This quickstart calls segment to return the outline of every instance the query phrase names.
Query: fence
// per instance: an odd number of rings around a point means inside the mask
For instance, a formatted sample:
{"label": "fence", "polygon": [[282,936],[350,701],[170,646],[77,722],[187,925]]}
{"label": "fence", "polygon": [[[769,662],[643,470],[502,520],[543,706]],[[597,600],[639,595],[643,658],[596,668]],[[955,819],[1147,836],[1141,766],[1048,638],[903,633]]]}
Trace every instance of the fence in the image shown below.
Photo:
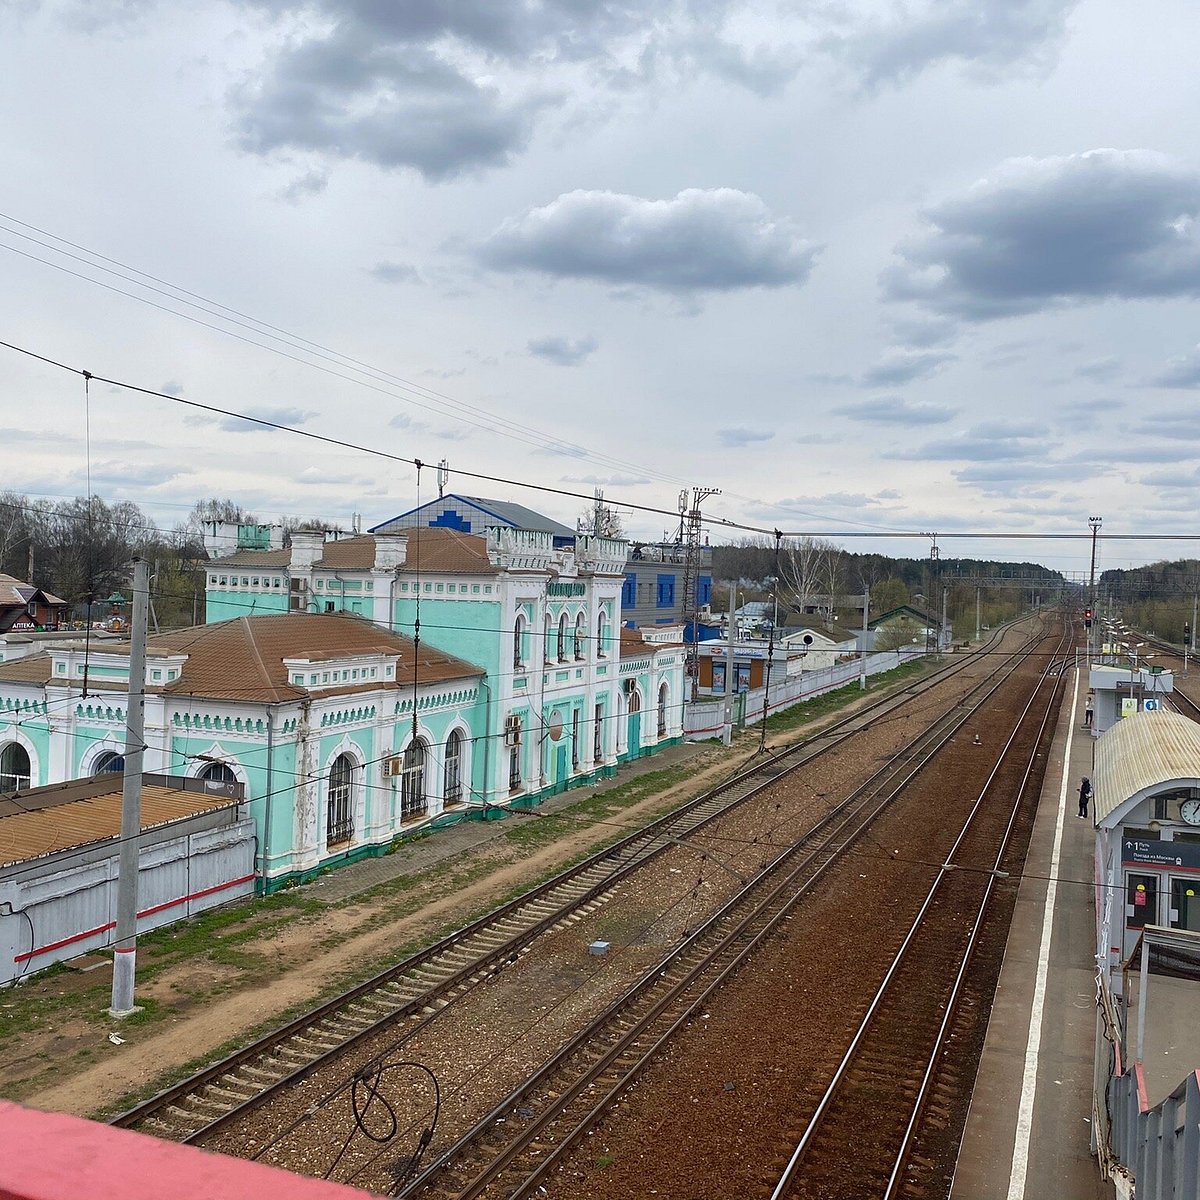
{"label": "fence", "polygon": [[1108,1088],[1108,1106],[1111,1119],[1111,1146],[1117,1160],[1135,1178],[1137,1200],[1197,1200],[1200,1196],[1200,1078],[1194,1070],[1163,1101],[1152,1107],[1147,1102],[1141,1064],[1136,1064],[1133,1069],[1111,1077]]}
{"label": "fence", "polygon": [[[763,687],[743,692],[732,698],[722,696],[704,697],[685,705],[684,733],[687,740],[704,740],[720,736],[728,725],[727,703],[730,698],[735,702],[734,724],[740,726],[756,724],[762,720],[768,700],[767,689]],[[858,680],[862,674],[862,662],[855,660],[771,682],[768,714],[774,714],[816,696],[836,689]],[[884,673],[925,654],[925,646],[914,645],[887,652],[872,653],[867,662],[866,675],[874,675]]]}

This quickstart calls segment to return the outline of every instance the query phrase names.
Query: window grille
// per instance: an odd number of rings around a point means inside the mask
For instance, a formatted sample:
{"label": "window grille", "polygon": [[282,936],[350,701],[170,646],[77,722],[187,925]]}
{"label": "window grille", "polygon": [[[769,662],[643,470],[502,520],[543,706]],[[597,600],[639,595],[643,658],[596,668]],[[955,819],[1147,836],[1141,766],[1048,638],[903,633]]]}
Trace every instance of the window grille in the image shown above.
{"label": "window grille", "polygon": [[348,755],[341,755],[334,761],[329,772],[327,792],[327,846],[351,840],[353,833],[352,795],[354,764]]}
{"label": "window grille", "polygon": [[460,733],[456,730],[451,732],[447,740],[445,754],[444,801],[446,805],[461,803],[463,790],[461,774],[462,759],[461,754],[462,739]]}
{"label": "window grille", "polygon": [[424,742],[416,741],[404,752],[401,776],[401,821],[408,820],[424,815],[428,809],[425,791],[425,777],[426,755]]}

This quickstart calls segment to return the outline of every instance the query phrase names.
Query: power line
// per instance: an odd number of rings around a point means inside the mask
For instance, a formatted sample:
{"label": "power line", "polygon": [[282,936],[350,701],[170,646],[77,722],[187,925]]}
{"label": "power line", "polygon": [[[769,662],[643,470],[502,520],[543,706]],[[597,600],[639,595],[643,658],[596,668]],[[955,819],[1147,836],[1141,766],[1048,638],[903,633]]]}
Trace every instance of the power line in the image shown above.
{"label": "power line", "polygon": [[[641,472],[674,483],[686,482],[668,474],[550,437],[544,432],[497,415],[283,329],[58,236],[1,212],[0,218],[92,256],[88,259],[16,230],[0,226],[0,230],[112,276],[286,346],[366,376],[385,388],[371,387],[438,416],[448,404],[465,423],[538,447],[553,442],[598,464]],[[334,370],[169,307],[2,242],[0,247],[20,256],[261,349],[362,386],[372,386],[361,379]],[[123,271],[113,271],[102,263],[111,263]]]}
{"label": "power line", "polygon": [[[92,372],[90,378],[114,387],[215,415],[240,420],[321,443],[411,466],[425,465],[420,458],[412,458],[238,411],[204,403]],[[944,540],[1026,540],[1031,541],[1090,540],[1090,532],[970,531],[939,532],[938,537]],[[455,468],[453,473],[469,478],[593,503],[595,495],[500,475]],[[797,530],[779,531],[784,538],[898,538],[928,540],[929,534],[922,531]],[[1105,539],[1127,541],[1200,541],[1200,533],[1179,534],[1105,533]],[[764,536],[774,536],[775,530],[723,517],[703,516],[702,523],[710,527],[739,530]],[[34,352],[11,342],[0,340],[0,346],[81,377],[87,374],[84,370]],[[623,508],[678,520],[678,510],[618,499],[615,504]]]}

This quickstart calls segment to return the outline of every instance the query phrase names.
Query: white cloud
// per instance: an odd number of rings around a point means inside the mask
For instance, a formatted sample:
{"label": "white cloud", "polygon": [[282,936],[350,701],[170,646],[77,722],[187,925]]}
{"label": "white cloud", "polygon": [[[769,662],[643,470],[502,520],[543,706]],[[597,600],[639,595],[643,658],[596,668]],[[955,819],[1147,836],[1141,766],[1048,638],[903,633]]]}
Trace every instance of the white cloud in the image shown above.
{"label": "white cloud", "polygon": [[671,200],[653,200],[619,193],[580,190],[564,194],[548,204],[502,223],[479,248],[480,261],[495,270],[530,271],[558,278],[580,279],[681,293],[793,286],[805,282],[820,248],[803,238],[789,221],[773,216],[758,196],[728,188],[684,190]]}

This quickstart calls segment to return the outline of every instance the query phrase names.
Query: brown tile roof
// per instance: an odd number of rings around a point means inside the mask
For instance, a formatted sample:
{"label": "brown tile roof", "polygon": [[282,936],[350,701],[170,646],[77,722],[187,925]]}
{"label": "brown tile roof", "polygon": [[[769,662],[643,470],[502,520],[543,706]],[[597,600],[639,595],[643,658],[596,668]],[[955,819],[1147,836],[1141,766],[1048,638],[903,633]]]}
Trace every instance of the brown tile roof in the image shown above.
{"label": "brown tile roof", "polygon": [[[179,678],[162,689],[171,693],[275,702],[305,697],[309,691],[291,684],[284,658],[321,661],[358,655],[381,654],[398,656],[396,681],[372,681],[372,686],[358,683],[320,689],[317,695],[390,687],[412,686],[414,663],[412,639],[390,631],[363,618],[345,614],[313,614],[293,613],[240,618],[150,638],[149,652],[183,652],[189,656]],[[432,683],[484,675],[483,669],[421,643],[417,668],[419,683]]]}
{"label": "brown tile roof", "polygon": [[49,605],[67,605],[66,601],[32,584],[0,572],[0,605],[18,605],[22,607],[39,592]]}
{"label": "brown tile roof", "polygon": [[620,632],[620,657],[633,657],[653,652],[657,648],[645,642],[640,630],[621,627]]}
{"label": "brown tile roof", "polygon": [[[498,571],[488,559],[486,538],[450,529],[422,527],[402,531],[406,541],[406,561],[398,570],[407,574],[422,572],[496,575]],[[318,569],[347,570],[369,570],[375,566],[377,542],[373,535],[362,535],[323,543],[322,557],[313,564]],[[206,563],[209,572],[232,568],[287,568],[290,564],[291,550],[285,549],[270,551],[242,551]]]}
{"label": "brown tile roof", "polygon": [[42,652],[5,663],[0,663],[0,682],[44,684],[51,678],[52,665],[49,653]]}
{"label": "brown tile roof", "polygon": [[[270,703],[317,696],[413,686],[414,641],[355,615],[291,613],[240,618],[149,637],[147,654],[187,654],[179,679],[159,687],[150,684],[147,691]],[[306,659],[316,662],[375,653],[397,657],[396,680],[353,681],[312,691],[293,685],[283,659]],[[418,682],[424,684],[483,676],[484,669],[421,643],[417,664]],[[37,654],[0,666],[0,682],[50,682],[50,654]],[[126,690],[124,682],[93,680],[93,686],[107,690]],[[104,644],[104,653],[129,654],[128,642]],[[78,688],[81,681],[73,677],[68,686]]]}
{"label": "brown tile roof", "polygon": [[376,539],[368,534],[324,543],[321,557],[314,565],[319,568],[357,570],[371,569],[375,566],[376,550]]}
{"label": "brown tile roof", "polygon": [[201,564],[210,572],[223,570],[227,567],[270,568],[278,569],[285,568],[290,564],[290,550],[285,548],[276,550],[242,550],[230,555],[208,560]]}
{"label": "brown tile roof", "polygon": [[398,570],[406,574],[425,573],[462,573],[480,575],[497,575],[499,570],[488,559],[486,538],[443,528],[424,527],[408,531],[406,561]]}
{"label": "brown tile roof", "polygon": [[[60,851],[117,837],[120,833],[122,816],[122,779],[114,774],[114,790],[99,796],[0,816],[0,867]],[[143,785],[140,828],[147,830],[178,819],[237,803],[224,796],[214,796],[155,785]]]}

